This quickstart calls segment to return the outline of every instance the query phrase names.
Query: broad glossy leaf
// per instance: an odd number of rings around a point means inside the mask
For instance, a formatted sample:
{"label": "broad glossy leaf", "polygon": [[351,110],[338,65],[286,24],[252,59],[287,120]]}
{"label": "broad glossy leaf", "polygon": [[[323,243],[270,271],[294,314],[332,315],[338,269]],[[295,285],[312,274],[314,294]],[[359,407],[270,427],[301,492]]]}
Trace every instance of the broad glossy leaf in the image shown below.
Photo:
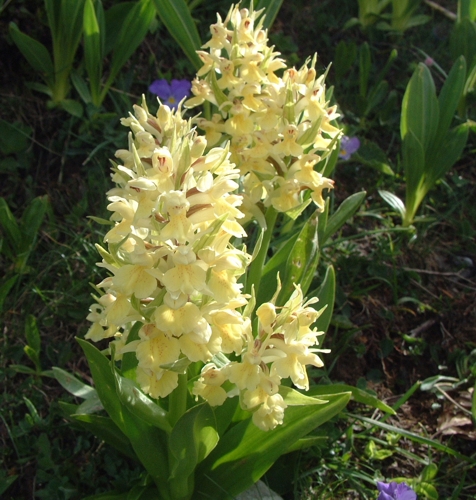
{"label": "broad glossy leaf", "polygon": [[154,0],[158,15],[171,35],[177,42],[196,69],[200,68],[202,64],[200,59],[196,53],[200,48],[202,44],[197,28],[185,0]]}
{"label": "broad glossy leaf", "polygon": [[166,437],[156,428],[149,425],[143,420],[132,413],[121,401],[117,395],[115,377],[113,373],[110,360],[91,344],[85,340],[77,339],[87,358],[99,397],[106,411],[116,425],[128,437],[137,456],[149,473],[154,479],[159,488],[167,488],[168,467],[166,455],[167,446]]}
{"label": "broad glossy leaf", "polygon": [[319,242],[321,246],[325,244],[326,240],[340,229],[347,221],[350,218],[355,214],[366,197],[366,192],[364,191],[353,194],[341,203],[335,213],[328,218],[322,241]]}
{"label": "broad glossy leaf", "polygon": [[219,437],[216,426],[215,415],[212,409],[207,403],[204,403],[193,407],[184,413],[175,425],[169,439],[170,450],[175,460],[171,468],[171,477],[186,479],[195,470],[197,465],[209,455],[218,443]]}
{"label": "broad glossy leaf", "polygon": [[172,430],[171,426],[167,419],[167,412],[143,393],[132,380],[121,376],[116,372],[114,374],[116,381],[117,393],[122,403],[135,415],[143,420],[148,424],[168,432]]}
{"label": "broad glossy leaf", "polygon": [[50,55],[47,49],[44,45],[27,35],[21,32],[13,22],[9,24],[9,32],[12,39],[25,58],[34,69],[39,72],[49,87],[53,85],[54,66]]}
{"label": "broad glossy leaf", "polygon": [[429,69],[425,64],[420,63],[414,72],[406,89],[402,103],[402,107],[400,129],[402,140],[411,132],[422,146],[424,152],[426,152],[429,146],[433,141],[435,137],[439,120],[439,107],[434,82]]}
{"label": "broad glossy leaf", "polygon": [[249,419],[239,422],[221,438],[218,445],[199,467],[197,476],[203,478],[201,484],[197,484],[197,493],[202,494],[204,498],[223,499],[225,491],[228,495],[236,495],[250,487],[270,468],[273,463],[297,441],[344,409],[350,397],[350,393],[327,396],[329,402],[323,405],[287,407],[285,414],[284,423],[270,432],[265,432],[257,428]]}
{"label": "broad glossy leaf", "polygon": [[99,397],[107,413],[123,433],[127,435],[122,405],[116,393],[116,388],[115,379],[110,366],[110,360],[100,352],[97,348],[87,341],[81,339],[77,339],[86,356]]}
{"label": "broad glossy leaf", "polygon": [[87,399],[91,397],[96,394],[96,390],[92,387],[84,383],[78,379],[73,375],[58,367],[53,367],[52,369],[55,377],[62,387],[70,393],[75,396],[83,399]]}

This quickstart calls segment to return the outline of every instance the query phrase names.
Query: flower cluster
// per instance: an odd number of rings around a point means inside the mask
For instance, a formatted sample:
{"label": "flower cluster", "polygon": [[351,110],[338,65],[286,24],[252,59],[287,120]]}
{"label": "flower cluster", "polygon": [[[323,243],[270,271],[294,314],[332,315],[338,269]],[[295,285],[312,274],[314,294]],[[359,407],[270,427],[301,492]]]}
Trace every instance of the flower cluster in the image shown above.
{"label": "flower cluster", "polygon": [[[145,104],[135,107],[135,115],[121,121],[131,129],[128,150],[119,150],[116,155],[122,163],[114,166],[112,178],[117,185],[107,193],[114,227],[104,236],[110,251],[101,248],[102,264],[112,274],[97,286],[104,292],[93,306],[88,317],[93,323],[86,337],[96,341],[108,337],[115,337],[117,355],[134,350],[138,360],[137,379],[143,390],[154,397],[165,397],[177,386],[178,372],[172,365],[181,359],[206,362],[219,352],[230,352],[231,347],[241,350],[233,336],[237,324],[242,329],[243,317],[235,310],[246,303],[237,280],[245,271],[250,256],[228,244],[231,237],[243,237],[245,233],[239,222],[241,197],[231,193],[237,188],[238,171],[229,162],[229,151],[217,147],[203,155],[207,142],[192,130],[190,123],[182,119],[180,111],[173,113],[168,106],[161,106],[156,116],[151,115]],[[138,340],[128,341],[129,328],[136,320],[143,323]]]}
{"label": "flower cluster", "polygon": [[[243,209],[247,217],[255,216],[264,226],[264,219],[257,206],[261,201],[265,207],[272,206],[279,212],[286,212],[301,206],[305,202],[304,193],[310,190],[312,201],[322,209],[324,204],[322,190],[333,186],[333,182],[314,170],[314,166],[335,147],[340,131],[331,122],[337,117],[336,106],[328,106],[324,82],[325,75],[317,76],[315,68],[315,58],[299,69],[288,68],[277,52],[267,45],[267,32],[262,28],[261,11],[251,11],[232,6],[223,22],[218,14],[217,23],[211,26],[212,39],[202,47],[208,51],[198,51],[203,64],[192,84],[193,97],[184,104],[191,108],[207,101],[217,106],[219,111],[209,119],[197,118],[197,126],[204,131],[211,146],[226,139],[231,141],[232,161],[236,163],[242,176],[244,198]],[[277,70],[284,70],[282,77],[276,75]]]}
{"label": "flower cluster", "polygon": [[[255,298],[243,293],[241,281],[252,259],[245,249],[234,245],[247,235],[241,223],[254,216],[264,226],[263,205],[281,212],[302,208],[312,200],[323,208],[322,190],[333,185],[313,168],[320,158],[317,151],[327,153],[336,145],[340,131],[330,123],[337,116],[335,107],[327,107],[323,77],[317,78],[313,63],[298,70],[288,68],[280,78],[274,73],[286,66],[266,44],[268,37],[257,20],[260,14],[232,6],[226,19],[212,26],[212,39],[199,54],[204,64],[192,86],[194,97],[188,101],[189,108],[207,100],[218,106],[219,112],[208,121],[199,117],[186,121],[182,116],[181,104],[174,101],[178,91],[183,99],[187,89],[183,82],[155,81],[150,90],[159,94],[172,105],[161,103],[155,116],[150,113],[144,101],[122,124],[130,128],[128,149],[116,151],[117,162],[113,162],[112,179],[116,186],[108,192],[111,228],[105,236],[107,249],[97,246],[110,275],[95,287],[98,293],[87,317],[92,323],[86,337],[94,341],[109,339],[113,342],[115,359],[134,352],[137,362],[135,378],[142,390],[154,398],[165,398],[174,391],[191,363],[197,363],[201,372],[191,392],[214,406],[223,404],[228,397],[239,396],[242,409],[252,412],[254,424],[266,431],[282,423],[286,404],[280,381],[289,377],[297,388],[309,389],[306,365],[323,366],[317,350],[319,332],[311,327],[320,314],[310,306],[318,299],[305,300],[299,284],[284,306],[276,306],[280,287],[271,301],[260,305],[253,314]],[[205,136],[198,135],[192,123],[205,131]]]}
{"label": "flower cluster", "polygon": [[[299,286],[286,304],[280,309],[272,301],[262,305],[255,311],[260,323],[257,332],[253,332],[247,296],[242,293],[239,277],[246,271],[250,258],[246,251],[235,248],[231,243],[232,237],[241,238],[246,234],[238,220],[243,217],[239,209],[242,197],[235,193],[239,172],[229,160],[230,154],[226,148],[213,148],[206,153],[206,140],[191,129],[191,124],[182,118],[180,108],[175,112],[166,106],[160,106],[156,116],[151,115],[144,103],[135,107],[135,115],[121,121],[130,128],[129,149],[117,151],[116,156],[121,162],[113,165],[112,178],[116,186],[107,193],[113,226],[104,237],[109,249],[98,247],[104,261],[99,264],[112,274],[96,286],[99,293],[88,317],[93,323],[85,337],[95,341],[110,338],[114,342],[116,359],[128,352],[134,352],[137,359],[136,379],[143,391],[155,398],[167,397],[177,386],[179,373],[184,373],[191,361],[205,364],[192,392],[214,405],[220,405],[228,398],[239,394],[242,407],[253,412],[253,422],[265,431],[281,423],[286,405],[279,391],[282,378],[290,378],[298,388],[308,389],[306,365],[322,366],[320,358],[315,354],[318,332],[309,328],[320,314],[310,307],[317,299],[305,303]],[[138,321],[141,325],[137,339],[128,338],[132,327]],[[224,355],[231,355],[236,361],[229,361]]]}
{"label": "flower cluster", "polygon": [[290,378],[297,388],[308,390],[309,386],[306,365],[323,366],[321,359],[315,353],[322,350],[311,347],[318,344],[317,336],[323,333],[310,328],[320,314],[310,306],[318,300],[314,298],[303,304],[303,296],[300,288],[296,286],[295,292],[282,308],[277,308],[272,301],[260,305],[256,312],[259,322],[257,335],[253,336],[250,329],[243,330],[243,347],[240,361],[234,361],[219,368],[215,363],[209,363],[203,368],[200,379],[195,383],[193,392],[207,400],[212,406],[222,404],[228,395],[234,393],[233,389],[227,392],[227,387],[232,386],[240,391],[240,400],[243,408],[253,412],[253,421],[255,425],[264,430],[272,429],[283,422],[284,411],[287,405],[279,392],[282,378]]}

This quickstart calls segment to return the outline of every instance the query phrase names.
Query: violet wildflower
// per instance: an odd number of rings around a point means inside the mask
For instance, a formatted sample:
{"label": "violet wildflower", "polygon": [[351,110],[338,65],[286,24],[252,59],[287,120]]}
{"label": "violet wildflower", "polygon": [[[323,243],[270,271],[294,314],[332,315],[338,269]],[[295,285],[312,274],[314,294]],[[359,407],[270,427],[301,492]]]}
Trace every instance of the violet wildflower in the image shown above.
{"label": "violet wildflower", "polygon": [[185,97],[189,96],[191,88],[191,83],[187,80],[179,80],[173,79],[170,84],[165,78],[160,80],[155,80],[149,87],[149,91],[159,97],[162,103],[173,109],[176,109],[180,101]]}
{"label": "violet wildflower", "polygon": [[341,139],[341,149],[339,155],[340,158],[346,160],[350,159],[351,155],[357,151],[360,147],[360,141],[357,137],[353,137],[343,136]]}
{"label": "violet wildflower", "polygon": [[377,482],[377,488],[380,493],[377,500],[417,500],[417,496],[414,490],[405,483],[399,483],[393,482],[387,483],[381,482]]}

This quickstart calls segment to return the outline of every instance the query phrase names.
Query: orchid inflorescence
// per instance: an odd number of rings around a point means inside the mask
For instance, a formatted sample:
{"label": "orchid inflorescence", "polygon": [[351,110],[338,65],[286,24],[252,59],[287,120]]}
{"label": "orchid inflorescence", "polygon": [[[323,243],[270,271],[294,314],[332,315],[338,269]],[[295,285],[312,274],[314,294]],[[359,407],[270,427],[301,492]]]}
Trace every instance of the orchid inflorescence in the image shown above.
{"label": "orchid inflorescence", "polygon": [[[185,120],[180,104],[175,111],[161,104],[156,115],[150,113],[144,100],[122,124],[130,128],[128,149],[117,151],[111,174],[116,186],[107,193],[113,226],[104,237],[109,249],[98,247],[109,276],[96,286],[96,300],[87,319],[93,323],[86,336],[95,342],[108,338],[116,361],[129,352],[137,357],[136,382],[151,398],[164,398],[173,393],[191,362],[203,366],[190,391],[213,406],[222,405],[228,397],[239,395],[242,409],[252,411],[254,424],[266,431],[282,423],[286,404],[280,392],[281,380],[289,377],[297,388],[309,389],[306,365],[323,366],[317,350],[319,332],[311,328],[320,313],[310,306],[318,299],[305,300],[299,284],[284,305],[277,305],[278,290],[272,299],[255,308],[255,295],[245,293],[241,282],[252,259],[244,245],[238,243],[247,236],[243,224],[253,217],[263,224],[263,206],[284,212],[313,201],[323,208],[322,189],[332,188],[332,182],[313,169],[317,161],[335,147],[340,131],[330,123],[337,115],[334,107],[327,107],[323,77],[316,78],[315,61],[298,70],[286,68],[282,78],[274,74],[286,65],[267,44],[267,36],[257,19],[260,13],[233,6],[224,21],[211,26],[212,38],[205,46],[210,52],[199,52],[204,64],[191,88],[195,96],[185,104],[190,108],[207,100],[219,107],[210,121],[201,117]],[[195,123],[206,133],[201,137],[193,127]],[[138,335],[131,335],[134,325],[139,325]]]}

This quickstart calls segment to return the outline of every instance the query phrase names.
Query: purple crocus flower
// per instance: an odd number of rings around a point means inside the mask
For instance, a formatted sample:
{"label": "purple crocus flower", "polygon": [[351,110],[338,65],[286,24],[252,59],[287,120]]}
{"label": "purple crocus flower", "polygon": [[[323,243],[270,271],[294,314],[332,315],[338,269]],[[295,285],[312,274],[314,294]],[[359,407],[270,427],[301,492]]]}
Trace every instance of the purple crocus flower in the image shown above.
{"label": "purple crocus flower", "polygon": [[404,483],[399,483],[393,482],[387,483],[381,482],[377,482],[377,488],[380,493],[377,500],[417,500],[417,496],[414,490]]}
{"label": "purple crocus flower", "polygon": [[182,99],[190,94],[191,84],[188,80],[179,80],[173,79],[170,84],[165,78],[160,80],[155,80],[149,87],[149,91],[159,97],[162,103],[172,108],[176,108]]}
{"label": "purple crocus flower", "polygon": [[351,155],[359,149],[360,145],[360,141],[357,137],[353,137],[343,136],[341,139],[341,146],[340,144],[341,149],[339,155],[340,158],[346,160],[350,159]]}

